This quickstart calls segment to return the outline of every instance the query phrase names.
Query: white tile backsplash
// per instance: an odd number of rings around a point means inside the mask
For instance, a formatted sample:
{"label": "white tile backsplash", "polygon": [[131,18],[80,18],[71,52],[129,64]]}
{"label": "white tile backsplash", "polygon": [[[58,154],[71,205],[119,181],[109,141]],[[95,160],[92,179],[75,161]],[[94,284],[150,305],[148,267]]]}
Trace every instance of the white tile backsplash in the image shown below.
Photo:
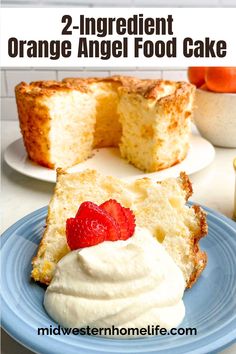
{"label": "white tile backsplash", "polygon": [[162,75],[163,79],[167,80],[182,81],[186,81],[187,79],[187,71],[185,70],[181,70],[177,71],[163,71]]}
{"label": "white tile backsplash", "polygon": [[154,71],[156,70],[151,71],[145,70],[147,71],[141,71],[136,70],[138,71],[110,71],[111,75],[117,75],[134,76],[143,79],[161,79],[162,75],[161,71]]}
{"label": "white tile backsplash", "polygon": [[220,4],[222,4],[224,6],[230,6],[235,7],[236,5],[236,0],[220,0]]}
{"label": "white tile backsplash", "polygon": [[86,0],[79,0],[81,1],[71,0],[72,1],[68,0],[41,0],[40,4],[44,7],[81,7],[91,7],[91,2],[90,2]]}
{"label": "white tile backsplash", "polygon": [[94,7],[95,6],[100,5],[100,4],[105,5],[108,7],[108,6],[113,4],[116,5],[120,4],[121,5],[126,4],[130,4],[134,1],[130,0],[115,0],[117,1],[113,0],[88,0],[87,3],[92,3]]}
{"label": "white tile backsplash", "polygon": [[19,70],[21,71],[11,70],[13,71],[6,70],[7,90],[8,96],[10,97],[14,97],[14,89],[16,85],[22,81],[28,82],[42,80],[56,80],[57,78],[56,71],[41,71],[35,70],[29,71]]}
{"label": "white tile backsplash", "polygon": [[109,71],[101,71],[101,68],[100,71],[59,71],[58,74],[58,79],[61,80],[64,78],[73,77],[83,77],[81,78],[88,77],[100,77],[109,76]]}
{"label": "white tile backsplash", "polygon": [[134,6],[138,6],[142,7],[142,6],[146,7],[150,6],[155,7],[157,6],[162,7],[189,7],[206,7],[210,6],[214,7],[219,5],[220,1],[221,0],[145,0],[134,0]]}
{"label": "white tile backsplash", "polygon": [[16,117],[18,117],[16,105],[15,98],[3,97],[5,98],[1,98],[1,119],[4,120],[15,120],[19,119]]}
{"label": "white tile backsplash", "polygon": [[115,68],[113,69],[111,69],[110,72],[110,76],[119,75],[130,76],[134,76],[136,75],[136,71],[134,70],[118,70]]}
{"label": "white tile backsplash", "polygon": [[37,6],[36,5],[41,2],[41,0],[37,1],[38,0],[4,0],[0,2],[3,3],[1,4],[7,6],[12,7],[16,6],[17,7],[21,7],[31,5]]}
{"label": "white tile backsplash", "polygon": [[162,73],[161,71],[153,70],[151,71],[136,71],[134,74],[134,76],[136,76],[142,79],[161,79],[162,77]]}
{"label": "white tile backsplash", "polygon": [[5,71],[1,71],[0,73],[1,77],[1,97],[3,97],[7,96],[6,84],[5,75]]}

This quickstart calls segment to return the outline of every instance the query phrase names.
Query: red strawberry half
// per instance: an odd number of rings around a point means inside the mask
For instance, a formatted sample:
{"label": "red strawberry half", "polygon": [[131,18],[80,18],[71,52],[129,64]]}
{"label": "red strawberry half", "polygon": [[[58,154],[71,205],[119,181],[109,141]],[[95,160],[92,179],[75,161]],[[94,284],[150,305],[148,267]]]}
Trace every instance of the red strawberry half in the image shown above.
{"label": "red strawberry half", "polygon": [[120,230],[119,226],[116,221],[116,220],[113,219],[111,215],[94,203],[92,202],[83,202],[80,206],[77,213],[75,218],[88,218],[97,219],[100,223],[105,225],[107,230],[107,235],[106,239],[112,241],[114,241],[120,239]]}
{"label": "red strawberry half", "polygon": [[92,202],[88,201],[82,203],[81,204],[76,214],[75,218],[84,216],[93,215],[99,213],[101,213],[101,208],[96,204]]}
{"label": "red strawberry half", "polygon": [[100,223],[99,220],[88,218],[69,218],[66,223],[66,227],[67,243],[71,250],[74,250],[80,248],[92,246],[102,242],[106,240],[107,231],[106,226]]}
{"label": "red strawberry half", "polygon": [[120,237],[121,240],[125,240],[127,239],[133,234],[134,230],[134,220],[132,223],[132,215],[127,211],[130,209],[126,209],[121,206],[116,200],[111,199],[107,201],[100,205],[100,209],[101,208],[111,215],[117,222],[120,227],[121,236]]}

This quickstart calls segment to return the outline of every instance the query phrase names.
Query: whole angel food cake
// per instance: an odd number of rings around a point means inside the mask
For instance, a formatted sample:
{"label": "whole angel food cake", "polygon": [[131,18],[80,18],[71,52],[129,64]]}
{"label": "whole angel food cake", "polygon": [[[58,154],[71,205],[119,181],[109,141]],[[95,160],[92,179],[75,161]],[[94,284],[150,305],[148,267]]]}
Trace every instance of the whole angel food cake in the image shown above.
{"label": "whole angel food cake", "polygon": [[123,77],[115,76],[107,78],[93,78],[89,79],[73,78],[65,79],[61,82],[53,81],[44,81],[27,84],[23,82],[16,86],[16,99],[20,124],[25,146],[30,159],[37,163],[50,168],[67,168],[85,160],[91,156],[93,148],[110,147],[119,147],[121,156],[139,169],[149,172],[157,171],[171,166],[183,160],[187,153],[189,145],[190,124],[195,87],[187,82],[175,82],[160,80],[143,80],[131,77]]}
{"label": "whole angel food cake", "polygon": [[[45,230],[36,255],[33,259],[32,276],[34,280],[48,285],[54,277],[57,263],[74,249],[87,246],[91,246],[89,236],[92,231],[96,232],[99,243],[104,237],[104,228],[102,222],[104,215],[95,208],[102,208],[107,212],[112,214],[112,220],[106,215],[106,229],[109,228],[110,240],[120,239],[125,241],[134,231],[134,227],[146,229],[141,234],[142,242],[145,242],[145,235],[147,235],[147,244],[149,235],[162,246],[180,270],[183,276],[185,287],[191,287],[201,274],[205,267],[207,259],[206,253],[200,249],[199,240],[208,233],[205,212],[198,206],[187,206],[186,202],[192,193],[192,186],[186,174],[182,173],[178,179],[171,178],[157,183],[147,178],[137,180],[133,182],[125,182],[117,178],[109,176],[104,176],[94,170],[88,170],[78,173],[67,173],[61,169],[58,169],[57,181],[54,194],[50,202]],[[83,235],[76,246],[76,241],[68,239],[71,232],[75,235]],[[117,237],[117,229],[114,225],[114,218],[122,221],[119,227],[119,236]],[[88,217],[86,221],[77,217],[79,213],[85,213],[85,209]],[[93,214],[90,213],[89,205],[93,206]],[[90,216],[97,212],[96,219]],[[88,273],[92,269],[88,263]],[[120,211],[120,204],[124,208]],[[129,268],[127,263],[127,272]]]}

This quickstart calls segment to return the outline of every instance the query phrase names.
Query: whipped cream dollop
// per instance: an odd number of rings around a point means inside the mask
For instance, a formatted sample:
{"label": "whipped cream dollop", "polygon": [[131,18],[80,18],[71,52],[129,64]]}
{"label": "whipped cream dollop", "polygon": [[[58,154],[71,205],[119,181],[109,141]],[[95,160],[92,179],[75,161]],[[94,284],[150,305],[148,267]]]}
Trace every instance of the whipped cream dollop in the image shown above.
{"label": "whipped cream dollop", "polygon": [[185,287],[185,282],[181,271],[177,266],[161,244],[157,242],[147,229],[136,227],[135,234],[129,239],[125,241],[107,241],[91,247],[85,248],[71,252],[61,259],[57,266],[53,279],[45,294],[44,305],[47,312],[55,321],[65,327],[76,328],[87,327],[106,328],[114,326],[120,328],[124,327],[139,328],[155,325],[169,329],[178,325],[182,322],[185,314],[185,309],[182,299]]}

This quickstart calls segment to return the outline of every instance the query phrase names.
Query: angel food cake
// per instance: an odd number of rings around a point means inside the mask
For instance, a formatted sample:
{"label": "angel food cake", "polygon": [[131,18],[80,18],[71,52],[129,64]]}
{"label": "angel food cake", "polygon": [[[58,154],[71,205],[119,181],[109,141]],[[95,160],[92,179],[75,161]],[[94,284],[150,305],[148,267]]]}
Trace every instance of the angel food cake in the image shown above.
{"label": "angel food cake", "polygon": [[136,167],[147,172],[157,171],[171,166],[183,160],[187,154],[189,143],[190,124],[195,87],[185,82],[175,82],[159,80],[142,80],[130,77],[111,77],[102,79],[94,78],[90,79],[72,78],[66,79],[62,82],[52,81],[44,81],[27,84],[23,82],[16,86],[15,92],[20,124],[25,146],[30,159],[37,163],[50,168],[67,168],[85,160],[92,155],[93,148],[110,147],[119,147],[121,156]]}
{"label": "angel food cake", "polygon": [[[113,200],[122,205],[125,210],[127,222],[123,223],[123,240],[127,239],[130,233],[134,232],[134,224],[131,219],[135,217],[136,227],[147,229],[155,241],[160,243],[181,271],[184,279],[185,287],[191,287],[198,278],[205,267],[207,259],[206,253],[200,250],[199,240],[207,234],[206,214],[197,206],[187,206],[186,202],[192,193],[191,183],[183,172],[178,179],[168,179],[158,183],[146,178],[127,183],[117,178],[102,175],[93,169],[78,173],[67,173],[62,170],[58,170],[57,182],[54,194],[49,205],[46,228],[37,253],[32,262],[33,266],[32,275],[33,279],[49,285],[55,274],[57,263],[73,249],[73,244],[67,242],[66,232],[68,228],[75,227],[78,233],[83,231],[84,225],[73,225],[75,216],[79,207],[86,201],[104,206],[108,200]],[[134,214],[129,213],[125,208],[130,208]],[[110,205],[107,210],[112,210]],[[127,223],[129,227],[125,229]]]}

